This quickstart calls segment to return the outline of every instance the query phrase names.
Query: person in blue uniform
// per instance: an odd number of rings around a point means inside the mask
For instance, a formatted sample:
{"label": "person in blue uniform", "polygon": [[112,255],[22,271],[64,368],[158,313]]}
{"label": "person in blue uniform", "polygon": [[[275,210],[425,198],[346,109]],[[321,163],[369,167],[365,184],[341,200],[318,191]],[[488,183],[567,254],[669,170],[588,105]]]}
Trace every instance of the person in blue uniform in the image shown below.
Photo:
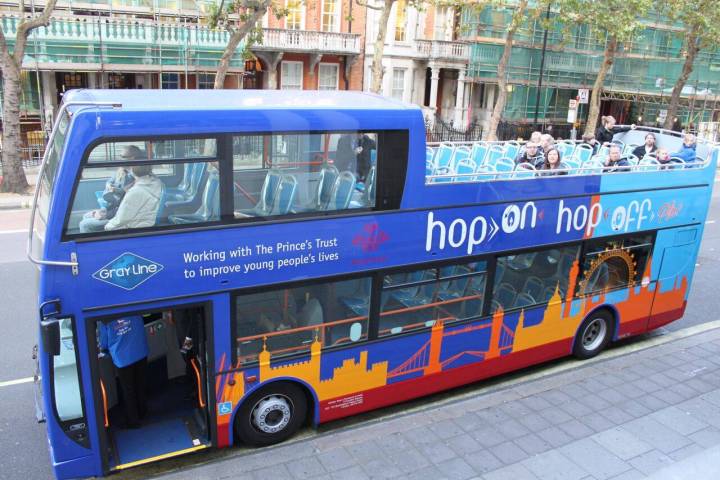
{"label": "person in blue uniform", "polygon": [[145,416],[146,410],[145,380],[147,365],[148,347],[143,319],[138,314],[113,320],[107,323],[100,323],[99,336],[100,355],[109,354],[117,370],[123,397],[127,424],[128,428],[140,428],[140,420]]}

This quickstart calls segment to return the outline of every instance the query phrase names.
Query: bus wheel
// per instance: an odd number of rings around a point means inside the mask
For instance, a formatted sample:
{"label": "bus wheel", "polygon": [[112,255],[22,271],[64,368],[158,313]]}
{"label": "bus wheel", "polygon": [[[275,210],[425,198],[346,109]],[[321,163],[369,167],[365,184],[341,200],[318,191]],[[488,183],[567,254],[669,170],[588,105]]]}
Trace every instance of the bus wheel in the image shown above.
{"label": "bus wheel", "polygon": [[607,345],[610,341],[612,334],[612,325],[613,319],[611,314],[605,310],[601,310],[593,313],[584,320],[580,327],[576,336],[573,351],[574,356],[581,359],[587,359],[595,356],[601,352]]}
{"label": "bus wheel", "polygon": [[276,383],[253,393],[245,400],[235,419],[235,428],[236,434],[244,443],[256,446],[262,446],[274,444],[283,441],[294,434],[306,419],[307,409],[307,402],[305,394],[300,387],[291,383]]}

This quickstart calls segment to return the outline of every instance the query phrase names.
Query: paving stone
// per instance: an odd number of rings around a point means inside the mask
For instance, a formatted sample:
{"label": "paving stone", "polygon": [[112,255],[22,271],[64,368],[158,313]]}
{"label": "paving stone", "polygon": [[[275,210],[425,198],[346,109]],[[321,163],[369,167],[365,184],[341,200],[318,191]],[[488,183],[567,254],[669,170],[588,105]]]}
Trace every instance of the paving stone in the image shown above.
{"label": "paving stone", "polygon": [[461,427],[464,431],[469,432],[485,426],[487,424],[474,412],[466,412],[461,416],[455,419],[454,418],[454,422]]}
{"label": "paving stone", "polygon": [[492,471],[502,467],[503,463],[488,450],[483,450],[464,456],[463,458],[476,472],[480,474]]}
{"label": "paving stone", "polygon": [[720,406],[720,389],[716,389],[709,392],[702,394],[700,398],[717,406]]}
{"label": "paving stone", "polygon": [[497,425],[497,427],[504,437],[510,440],[517,438],[530,433],[530,430],[524,426],[516,420],[511,419]]}
{"label": "paving stone", "polygon": [[578,384],[570,384],[563,388],[563,393],[568,395],[575,399],[581,399],[586,397],[591,393],[587,389],[583,387]]}
{"label": "paving stone", "polygon": [[668,454],[675,462],[681,461],[685,459],[695,455],[705,450],[705,448],[698,444],[694,443]]}
{"label": "paving stone", "polygon": [[490,448],[488,450],[495,456],[505,465],[516,463],[525,459],[528,455],[516,444],[512,442],[506,442]]}
{"label": "paving stone", "polygon": [[432,462],[437,463],[456,457],[457,455],[453,450],[443,443],[440,443],[432,445],[424,445],[417,447],[421,454],[422,454]]}
{"label": "paving stone", "polygon": [[293,479],[293,477],[288,470],[285,464],[278,464],[256,470],[252,472],[253,477],[258,480],[266,480],[269,478],[280,480],[289,480]]}
{"label": "paving stone", "polygon": [[631,469],[631,466],[593,440],[589,438],[576,441],[564,446],[559,449],[561,453],[579,466],[584,470],[592,473],[592,476],[600,480],[608,479],[619,474]]}
{"label": "paving stone", "polygon": [[615,387],[618,392],[622,395],[629,399],[635,399],[643,396],[646,393],[635,387],[633,381],[629,381],[629,382],[619,386]]}
{"label": "paving stone", "polygon": [[430,465],[414,472],[410,475],[408,477],[414,480],[443,480],[447,478],[442,473],[435,465]]}
{"label": "paving stone", "polygon": [[539,478],[522,464],[513,464],[485,474],[481,477],[485,480],[535,480]]}
{"label": "paving stone", "polygon": [[664,373],[658,373],[651,375],[648,379],[652,381],[661,387],[661,389],[669,386],[674,384],[675,380],[669,377]]}
{"label": "paving stone", "polygon": [[455,458],[444,462],[436,464],[436,467],[441,473],[445,477],[452,480],[460,480],[469,479],[477,476],[475,470],[466,462],[461,458]]}
{"label": "paving stone", "polygon": [[295,460],[286,464],[286,466],[294,478],[301,479],[315,478],[326,473],[327,472],[315,456],[308,457]]}
{"label": "paving stone", "polygon": [[321,453],[317,455],[318,460],[328,472],[332,472],[353,466],[356,462],[350,453],[343,447],[339,447],[332,450]]}
{"label": "paving stone", "polygon": [[680,403],[686,398],[677,393],[668,389],[667,387],[653,394],[658,398],[666,402],[670,405],[674,405]]}
{"label": "paving stone", "polygon": [[663,453],[667,454],[692,443],[688,438],[679,434],[675,431],[655,420],[649,417],[644,417],[628,423],[624,425],[620,428],[636,436]]}
{"label": "paving stone", "polygon": [[414,448],[410,448],[403,451],[388,455],[390,462],[401,471],[405,474],[413,473],[419,469],[432,465],[430,461],[425,455],[425,454]]}
{"label": "paving stone", "polygon": [[346,446],[348,452],[352,454],[361,464],[384,456],[383,450],[372,440],[368,440],[357,444]]}
{"label": "paving stone", "polygon": [[510,419],[512,417],[499,408],[487,408],[482,410],[475,412],[482,421],[487,424],[494,424],[501,423]]}
{"label": "paving stone", "polygon": [[549,450],[553,447],[551,444],[535,434],[529,433],[531,434],[526,435],[515,440],[514,442],[518,445],[529,455],[533,455],[541,453]]}
{"label": "paving stone", "polygon": [[645,479],[646,475],[639,471],[633,468],[633,469],[627,471],[619,475],[612,478],[611,480],[636,480]]}
{"label": "paving stone", "polygon": [[370,476],[362,470],[361,466],[356,466],[350,468],[338,471],[331,474],[332,478],[338,480],[369,480]]}
{"label": "paving stone", "polygon": [[712,426],[694,433],[688,436],[689,439],[698,444],[706,448],[712,447],[716,445],[720,444],[720,430],[716,427]]}
{"label": "paving stone", "polygon": [[651,451],[643,454],[630,460],[629,463],[636,469],[646,475],[650,475],[660,469],[668,466],[673,463],[673,459],[657,450],[651,450]]}
{"label": "paving stone", "polygon": [[632,421],[634,417],[625,411],[618,408],[609,408],[601,412],[598,412],[598,414],[606,418],[615,425],[621,425],[627,422]]}
{"label": "paving stone", "polygon": [[507,439],[500,431],[497,425],[493,425],[484,427],[470,433],[470,435],[478,441],[482,446],[486,448],[497,445],[506,441]]}
{"label": "paving stone", "polygon": [[594,410],[578,401],[573,401],[561,405],[558,407],[575,418],[580,418],[592,413]]}
{"label": "paving stone", "polygon": [[647,407],[650,411],[659,411],[671,405],[669,403],[659,398],[654,394],[646,394],[642,399],[643,405]]}
{"label": "paving stone", "polygon": [[679,433],[686,436],[708,427],[709,425],[696,416],[679,408],[673,406],[654,412],[650,417]]}
{"label": "paving stone", "polygon": [[607,388],[598,393],[597,396],[605,400],[610,404],[616,404],[627,400],[628,399],[614,388]]}
{"label": "paving stone", "polygon": [[619,427],[613,429],[598,433],[591,437],[594,441],[608,450],[622,460],[628,460],[653,450],[653,446],[629,432]]}
{"label": "paving stone", "polygon": [[546,442],[550,444],[554,448],[556,448],[571,442],[575,439],[566,432],[555,426],[552,426],[548,428],[537,432],[537,435]]}
{"label": "paving stone", "polygon": [[483,449],[484,447],[476,440],[468,434],[462,434],[445,440],[446,445],[459,455],[463,455],[472,453]]}
{"label": "paving stone", "polygon": [[574,418],[566,412],[556,407],[552,407],[541,411],[538,413],[552,425],[557,425],[569,421]]}
{"label": "paving stone", "polygon": [[556,407],[561,404],[565,403],[572,400],[572,397],[563,392],[558,389],[554,389],[537,394],[538,396],[547,400],[550,405]]}
{"label": "paving stone", "polygon": [[634,400],[629,401],[618,404],[615,408],[619,409],[626,413],[634,418],[639,418],[652,413],[651,409],[644,405],[644,396],[642,399]]}
{"label": "paving stone", "polygon": [[504,412],[511,418],[517,418],[521,416],[526,415],[533,412],[533,410],[519,400],[515,400],[507,403],[501,406],[500,409]]}
{"label": "paving stone", "polygon": [[535,412],[549,408],[554,407],[547,399],[540,395],[536,394],[525,398],[520,400],[524,404],[532,411]]}
{"label": "paving stone", "polygon": [[551,426],[551,423],[538,413],[532,413],[522,417],[518,419],[519,424],[520,423],[532,432],[540,430]]}
{"label": "paving stone", "polygon": [[595,433],[592,429],[585,425],[579,420],[571,420],[571,421],[559,425],[558,428],[559,428],[570,436],[575,440],[587,437]]}
{"label": "paving stone", "polygon": [[586,476],[590,473],[573,462],[557,450],[552,450],[541,454],[534,456],[523,461],[522,464],[538,477],[544,480],[578,480]]}
{"label": "paving stone", "polygon": [[439,437],[431,430],[426,426],[420,426],[407,431],[403,433],[403,434],[408,441],[416,446],[421,445],[430,445],[435,444],[441,441],[440,437]]}
{"label": "paving stone", "polygon": [[706,401],[699,397],[682,402],[676,405],[680,410],[687,412],[694,416],[711,425],[720,428],[720,407]]}
{"label": "paving stone", "polygon": [[699,394],[695,390],[686,385],[682,383],[678,383],[672,386],[667,387],[667,389],[681,396],[685,400],[693,398]]}
{"label": "paving stone", "polygon": [[402,475],[402,471],[397,467],[388,459],[381,458],[362,463],[363,470],[373,479],[378,478],[390,479]]}
{"label": "paving stone", "polygon": [[443,420],[430,425],[429,424],[429,428],[441,439],[445,439],[464,433],[464,431],[458,424],[451,420]]}

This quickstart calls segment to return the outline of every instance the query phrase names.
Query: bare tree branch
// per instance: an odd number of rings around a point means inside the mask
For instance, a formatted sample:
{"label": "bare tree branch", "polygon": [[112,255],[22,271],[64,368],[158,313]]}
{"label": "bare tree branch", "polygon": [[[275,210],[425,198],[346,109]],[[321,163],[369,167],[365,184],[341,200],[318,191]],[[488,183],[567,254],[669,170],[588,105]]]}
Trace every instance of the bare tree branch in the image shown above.
{"label": "bare tree branch", "polygon": [[18,26],[16,36],[16,42],[13,54],[18,66],[21,67],[28,35],[32,30],[41,26],[47,26],[49,23],[51,15],[58,0],[48,0],[44,9],[41,15],[26,21],[21,22]]}
{"label": "bare tree branch", "polygon": [[363,7],[378,11],[382,11],[384,7],[379,7],[371,5],[368,3],[361,0],[355,0],[355,3]]}

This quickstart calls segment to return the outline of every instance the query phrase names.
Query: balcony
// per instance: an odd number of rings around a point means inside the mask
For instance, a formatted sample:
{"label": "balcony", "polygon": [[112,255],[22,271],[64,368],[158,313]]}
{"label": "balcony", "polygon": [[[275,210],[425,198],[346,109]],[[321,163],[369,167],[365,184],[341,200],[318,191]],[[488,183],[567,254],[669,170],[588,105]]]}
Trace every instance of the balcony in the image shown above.
{"label": "balcony", "polygon": [[464,42],[433,40],[428,40],[416,39],[417,49],[419,57],[434,61],[461,63],[465,64],[469,62],[470,52],[469,44]]}
{"label": "balcony", "polygon": [[278,29],[272,28],[264,28],[262,42],[252,46],[252,50],[263,51],[296,52],[305,53],[347,55],[356,55],[361,53],[360,35],[356,34],[315,31]]}

